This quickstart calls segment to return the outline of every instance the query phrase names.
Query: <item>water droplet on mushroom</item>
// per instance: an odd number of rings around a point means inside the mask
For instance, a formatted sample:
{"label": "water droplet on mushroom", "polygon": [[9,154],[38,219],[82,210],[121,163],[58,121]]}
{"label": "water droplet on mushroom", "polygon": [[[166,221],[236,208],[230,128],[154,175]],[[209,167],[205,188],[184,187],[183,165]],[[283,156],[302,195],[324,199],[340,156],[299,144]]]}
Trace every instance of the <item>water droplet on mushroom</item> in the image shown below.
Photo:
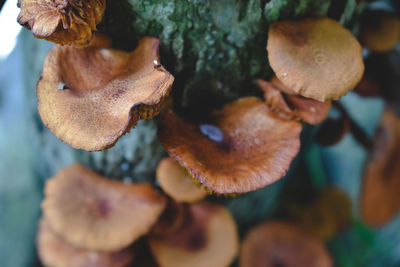
{"label": "water droplet on mushroom", "polygon": [[287,75],[289,74],[285,72],[283,75],[285,77],[289,76]]}
{"label": "water droplet on mushroom", "polygon": [[316,108],[314,107],[310,107],[310,111],[312,112],[316,112]]}
{"label": "water droplet on mushroom", "polygon": [[157,61],[159,60],[153,60],[154,67],[159,67],[160,65],[161,64]]}
{"label": "water droplet on mushroom", "polygon": [[209,124],[203,124],[199,126],[202,133],[214,141],[218,142],[222,142],[223,140],[223,134],[221,130],[217,127]]}
{"label": "water droplet on mushroom", "polygon": [[60,82],[59,83],[57,89],[58,90],[64,90],[68,89],[65,84],[66,83]]}

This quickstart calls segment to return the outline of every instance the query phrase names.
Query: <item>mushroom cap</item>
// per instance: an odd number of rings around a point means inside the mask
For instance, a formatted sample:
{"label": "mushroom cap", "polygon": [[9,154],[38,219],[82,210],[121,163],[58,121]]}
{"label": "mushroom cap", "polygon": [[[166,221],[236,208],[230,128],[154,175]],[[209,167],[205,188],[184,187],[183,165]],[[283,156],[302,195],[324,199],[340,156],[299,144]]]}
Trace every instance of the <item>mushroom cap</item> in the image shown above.
{"label": "mushroom cap", "polygon": [[68,44],[87,45],[92,37],[92,31],[96,31],[96,25],[101,22],[105,10],[106,0],[89,0],[85,1],[75,0],[59,0],[55,1],[45,0],[18,0],[18,5],[21,9],[17,19],[20,24],[30,30],[37,38],[41,38],[64,45]]}
{"label": "mushroom cap", "polygon": [[39,257],[45,266],[58,267],[124,267],[134,261],[134,252],[130,247],[119,251],[111,252],[106,252],[92,251],[78,248],[71,245],[55,234],[46,220],[42,218],[39,223],[39,228],[37,236],[37,245]]}
{"label": "mushroom cap", "polygon": [[397,213],[400,208],[400,119],[389,110],[386,110],[376,134],[373,150],[365,169],[363,190],[361,198],[361,211],[364,221],[371,225],[380,225],[388,221]]}
{"label": "mushroom cap", "polygon": [[389,51],[395,47],[400,38],[400,19],[394,14],[390,12],[382,10],[369,10],[363,14],[361,26],[360,39],[361,44],[370,50],[376,52],[384,52]]}
{"label": "mushroom cap", "polygon": [[364,71],[364,66],[362,56],[362,49],[356,38],[346,29],[341,26],[337,21],[324,17],[318,17],[316,18],[309,18],[297,21],[283,21],[273,23],[269,31],[267,47],[269,62],[277,77],[281,82],[302,96],[321,101],[331,100],[339,98],[355,87],[360,80]]}
{"label": "mushroom cap", "polygon": [[239,267],[266,267],[285,266],[289,267],[293,266],[298,267],[328,267],[332,266],[332,261],[322,242],[316,239],[292,225],[281,222],[268,222],[252,229],[246,236],[242,244],[239,262]]}
{"label": "mushroom cap", "polygon": [[157,169],[156,174],[157,179],[160,184],[161,188],[171,197],[177,201],[182,202],[195,202],[203,199],[207,196],[207,191],[195,184],[193,179],[190,175],[178,162],[171,158],[163,158],[159,164]]}
{"label": "mushroom cap", "polygon": [[303,121],[313,125],[317,124],[324,120],[328,114],[331,106],[331,101],[322,102],[297,95],[291,95],[283,93],[281,89],[274,86],[272,82],[270,83],[262,80],[258,80],[259,87],[263,90],[266,103],[269,107],[279,114],[282,118],[287,119],[294,119]]}
{"label": "mushroom cap", "polygon": [[68,242],[77,247],[93,250],[108,251],[114,251],[128,246],[141,236],[147,233],[165,208],[166,201],[164,197],[160,195],[148,184],[132,184],[128,185],[105,178],[77,164],[62,170],[52,179],[48,180],[45,187],[45,198],[42,203],[44,216],[54,231]]}
{"label": "mushroom cap", "polygon": [[160,106],[169,93],[174,79],[158,62],[158,39],[147,37],[141,39],[137,48],[132,52],[128,53],[111,49],[109,40],[105,37],[96,37],[91,46],[83,48],[56,45],[46,57],[42,75],[37,85],[38,109],[43,122],[58,138],[75,148],[85,149],[89,151],[102,150],[110,147],[140,119],[150,119],[158,114]]}
{"label": "mushroom cap", "polygon": [[218,267],[228,266],[234,259],[239,249],[239,240],[236,225],[232,217],[226,209],[217,205],[203,202],[194,204],[190,206],[190,219],[176,231],[170,232],[165,232],[165,236],[152,237],[151,235],[148,240],[152,252],[160,267],[203,267],[220,266]]}
{"label": "mushroom cap", "polygon": [[318,129],[315,135],[315,138],[318,144],[324,146],[328,146],[333,145],[337,143],[342,140],[342,139],[350,129],[350,124],[349,119],[342,114],[337,118],[329,118],[324,121]]}
{"label": "mushroom cap", "polygon": [[260,100],[254,97],[246,97],[226,105],[222,110],[214,112],[209,123],[198,125],[183,119],[169,109],[162,113],[158,133],[160,141],[171,157],[175,159],[190,172],[192,176],[198,180],[207,188],[217,193],[226,194],[244,193],[264,187],[283,177],[287,171],[293,158],[297,155],[300,145],[299,135],[301,130],[301,123],[281,119]]}

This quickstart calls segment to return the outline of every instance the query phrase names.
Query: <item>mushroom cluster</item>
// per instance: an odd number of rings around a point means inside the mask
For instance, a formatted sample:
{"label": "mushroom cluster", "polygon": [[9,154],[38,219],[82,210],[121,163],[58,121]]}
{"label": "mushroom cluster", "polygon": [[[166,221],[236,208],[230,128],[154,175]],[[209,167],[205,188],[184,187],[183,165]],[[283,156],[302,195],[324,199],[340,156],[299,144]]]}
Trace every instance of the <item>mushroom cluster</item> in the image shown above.
{"label": "mushroom cluster", "polygon": [[[334,20],[324,17],[307,18],[302,20],[274,22],[269,30],[267,47],[268,59],[275,75],[270,81],[258,80],[258,85],[264,93],[264,101],[252,96],[242,97],[197,120],[181,114],[171,106],[162,107],[171,90],[174,78],[160,63],[158,38],[142,37],[134,51],[128,52],[113,49],[111,39],[99,33],[93,34],[101,20],[105,9],[105,0],[56,0],[18,0],[21,11],[17,21],[32,31],[34,35],[57,43],[47,55],[41,77],[37,84],[38,110],[43,123],[60,139],[74,148],[90,151],[104,150],[111,147],[141,119],[150,119],[161,113],[158,128],[158,138],[170,157],[161,161],[156,172],[157,182],[165,194],[158,192],[155,186],[147,184],[126,184],[103,177],[77,164],[62,170],[45,184],[45,198],[42,203],[43,217],[40,222],[37,240],[40,258],[46,266],[101,266],[126,266],[141,256],[135,254],[134,244],[145,242],[158,265],[162,267],[192,267],[227,266],[235,259],[239,249],[239,238],[235,220],[223,206],[204,201],[208,192],[230,195],[242,194],[265,187],[284,177],[300,149],[301,121],[313,125],[321,123],[327,116],[332,102],[344,95],[360,81],[364,71],[361,46],[353,35]],[[332,266],[331,260],[321,243],[303,232],[284,223],[270,222],[254,229],[245,237],[240,256],[240,266]],[[343,120],[343,129],[349,128],[347,121]],[[368,179],[365,190],[370,187]]]}
{"label": "mushroom cluster", "polygon": [[[39,228],[37,236],[37,243],[40,258],[46,266],[59,267],[67,266],[78,267],[94,266],[99,267],[122,267],[132,263],[135,257],[140,261],[140,255],[135,252],[135,245],[141,237],[146,235],[152,254],[161,267],[178,266],[228,266],[234,259],[238,251],[238,235],[235,222],[227,210],[221,206],[206,202],[195,203],[190,205],[178,203],[156,192],[155,188],[148,184],[126,184],[103,177],[85,168],[78,163],[62,170],[46,182],[45,191],[45,197],[42,203],[43,217],[39,223]],[[181,174],[174,170],[178,180]],[[160,169],[165,168],[163,162]]]}

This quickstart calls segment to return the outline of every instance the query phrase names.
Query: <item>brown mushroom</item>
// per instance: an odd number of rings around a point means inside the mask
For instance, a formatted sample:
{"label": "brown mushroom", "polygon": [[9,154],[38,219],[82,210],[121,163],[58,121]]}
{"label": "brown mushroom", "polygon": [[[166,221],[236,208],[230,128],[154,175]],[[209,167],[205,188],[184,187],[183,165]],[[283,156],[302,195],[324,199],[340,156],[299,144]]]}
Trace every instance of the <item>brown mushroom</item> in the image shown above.
{"label": "brown mushroom", "polygon": [[384,52],[389,51],[395,47],[400,38],[400,19],[394,14],[390,12],[382,10],[367,10],[363,15],[361,21],[361,25],[360,42],[367,48],[372,51],[377,52]]}
{"label": "brown mushroom", "polygon": [[325,119],[329,112],[331,105],[331,101],[322,102],[315,100],[296,95],[291,95],[283,93],[284,91],[270,83],[262,80],[258,80],[259,87],[263,90],[266,103],[270,108],[279,114],[282,118],[287,119],[291,119],[300,120],[308,123],[314,125],[319,123]]}
{"label": "brown mushroom", "polygon": [[37,247],[39,256],[44,266],[53,267],[123,267],[129,265],[134,260],[134,253],[132,248],[126,248],[122,250],[113,252],[104,252],[92,251],[78,248],[71,245],[54,233],[45,219],[40,219],[37,237]]}
{"label": "brown mushroom", "polygon": [[106,0],[89,0],[85,1],[77,0],[18,0],[18,5],[21,9],[17,19],[20,24],[30,30],[36,37],[41,38],[64,45],[71,44],[83,45],[88,44],[92,37],[92,31],[96,31],[96,27],[101,21],[105,10]]}
{"label": "brown mushroom", "polygon": [[317,17],[294,21],[282,21],[273,23],[269,31],[267,48],[269,62],[277,77],[280,81],[299,95],[321,101],[331,100],[339,98],[355,87],[360,80],[364,70],[364,66],[362,58],[362,49],[356,38],[346,29],[341,26],[337,21],[324,17]]}
{"label": "brown mushroom", "polygon": [[178,162],[171,158],[163,158],[159,164],[156,172],[156,176],[159,183],[162,189],[171,197],[177,201],[182,202],[195,202],[203,199],[207,196],[207,191],[195,184],[193,179],[190,175]]}
{"label": "brown mushroom", "polygon": [[152,252],[160,267],[207,267],[216,266],[221,267],[228,266],[233,260],[238,252],[239,246],[238,236],[235,222],[226,209],[221,206],[209,203],[198,203],[190,206],[190,216],[182,226],[175,231],[165,232],[163,236],[150,236],[148,240]]}
{"label": "brown mushroom", "polygon": [[60,171],[54,178],[47,181],[45,188],[45,198],[42,203],[44,216],[54,231],[68,242],[77,247],[93,250],[108,251],[114,251],[128,246],[141,236],[147,233],[165,208],[165,198],[155,192],[152,186],[145,184],[132,184],[128,185],[105,178],[77,164]]}
{"label": "brown mushroom", "polygon": [[365,170],[363,190],[361,200],[361,211],[364,221],[372,225],[380,225],[388,221],[397,213],[400,208],[400,200],[399,196],[400,184],[400,119],[390,111],[386,110],[376,134],[373,149]]}
{"label": "brown mushroom", "polygon": [[337,118],[329,118],[324,121],[318,129],[315,135],[315,139],[318,144],[324,146],[330,146],[335,144],[342,140],[343,137],[349,132],[350,128],[350,123],[348,118],[342,114]]}
{"label": "brown mushroom", "polygon": [[260,100],[254,97],[246,97],[226,105],[222,110],[214,112],[211,119],[206,124],[196,124],[183,119],[171,110],[166,110],[162,114],[158,132],[160,141],[171,157],[175,159],[190,172],[192,176],[198,180],[207,188],[217,193],[226,194],[244,193],[264,187],[283,177],[288,169],[292,160],[298,153],[300,145],[299,135],[301,130],[301,123],[282,119],[273,112]]}
{"label": "brown mushroom", "polygon": [[239,267],[273,267],[277,266],[294,267],[332,267],[332,261],[322,242],[316,239],[292,225],[281,222],[268,222],[253,229],[247,234],[243,242],[240,255],[239,262]]}
{"label": "brown mushroom", "polygon": [[42,75],[37,85],[38,109],[43,122],[56,136],[73,147],[90,151],[103,150],[112,146],[119,138],[133,127],[139,119],[150,119],[158,114],[161,103],[168,96],[174,78],[159,64],[158,47],[159,41],[154,38],[146,37],[141,40],[137,48],[133,52],[128,53],[111,49],[109,40],[105,37],[96,36],[91,46],[84,48],[57,45],[50,51],[45,60]]}

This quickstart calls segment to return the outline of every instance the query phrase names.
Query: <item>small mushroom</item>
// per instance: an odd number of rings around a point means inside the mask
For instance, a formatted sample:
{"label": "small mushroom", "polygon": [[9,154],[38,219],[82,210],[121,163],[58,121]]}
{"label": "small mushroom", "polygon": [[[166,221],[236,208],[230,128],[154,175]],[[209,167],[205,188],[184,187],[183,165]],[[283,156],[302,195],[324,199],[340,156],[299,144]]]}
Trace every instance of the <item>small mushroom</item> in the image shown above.
{"label": "small mushroom", "polygon": [[297,94],[320,101],[332,100],[339,98],[355,87],[360,80],[364,71],[364,66],[362,56],[362,49],[356,38],[346,29],[341,26],[337,21],[324,17],[317,17],[294,21],[281,21],[273,23],[269,31],[267,48],[269,62],[277,77],[280,81]]}
{"label": "small mushroom", "polygon": [[158,133],[161,143],[170,155],[189,171],[193,177],[200,181],[204,186],[216,193],[227,194],[244,193],[264,187],[283,177],[287,171],[293,158],[297,155],[300,145],[299,135],[301,130],[301,124],[295,121],[290,121],[282,119],[268,108],[262,101],[254,97],[246,97],[226,105],[222,110],[215,111],[210,120],[202,124],[193,123],[180,117],[171,110],[167,110],[162,113]]}
{"label": "small mushroom", "polygon": [[160,184],[162,189],[171,197],[177,201],[182,202],[195,202],[203,199],[207,196],[207,191],[200,187],[195,184],[193,179],[190,175],[178,162],[171,158],[163,158],[159,164],[156,173],[157,179]]}
{"label": "small mushroom", "polygon": [[361,211],[364,221],[369,224],[378,226],[385,223],[389,220],[397,213],[400,208],[400,200],[399,196],[400,186],[400,119],[389,110],[386,110],[376,134],[372,153],[365,169],[363,190],[361,198]]}
{"label": "small mushroom", "polygon": [[281,88],[275,86],[271,83],[262,80],[258,80],[259,87],[263,90],[266,103],[269,107],[279,114],[282,118],[287,119],[291,119],[300,120],[308,123],[314,125],[319,123],[325,119],[329,112],[331,105],[331,101],[322,102],[297,95],[284,94],[285,90],[281,90]]}
{"label": "small mushroom", "polygon": [[361,25],[360,42],[368,49],[375,52],[385,52],[389,51],[395,47],[400,38],[400,19],[394,14],[390,12],[382,10],[369,10],[364,12],[361,20]]}
{"label": "small mushroom", "polygon": [[44,266],[53,267],[121,267],[128,266],[134,259],[134,253],[132,248],[126,248],[122,250],[113,252],[106,252],[92,251],[78,248],[71,245],[65,241],[53,232],[46,220],[42,218],[39,223],[39,227],[37,235],[37,247],[39,256]]}
{"label": "small mushroom", "polygon": [[152,252],[158,264],[162,267],[207,267],[216,266],[220,267],[229,266],[235,257],[239,249],[238,235],[235,222],[227,210],[221,206],[209,203],[197,203],[190,206],[190,216],[182,226],[175,231],[164,232],[164,236],[149,236],[148,241]]}
{"label": "small mushroom", "polygon": [[138,47],[134,51],[129,53],[111,49],[109,39],[103,36],[96,36],[90,47],[82,48],[57,45],[50,51],[45,60],[42,75],[37,85],[38,107],[40,116],[44,124],[60,139],[75,148],[91,151],[103,150],[113,146],[118,139],[136,125],[137,121],[141,119],[150,119],[158,114],[160,106],[169,93],[174,79],[160,64],[155,65],[153,61],[159,62],[158,49],[159,41],[154,38],[146,37],[140,40]]}
{"label": "small mushroom", "polygon": [[106,0],[88,0],[84,1],[78,0],[18,0],[18,6],[21,10],[17,19],[20,24],[30,30],[37,38],[41,38],[64,45],[69,44],[85,45],[89,43],[92,37],[92,31],[96,31],[96,27],[101,21],[105,10]]}
{"label": "small mushroom", "polygon": [[152,186],[145,184],[126,184],[105,178],[77,164],[61,170],[53,179],[47,180],[45,188],[45,198],[42,203],[43,214],[54,232],[73,245],[84,249],[106,251],[115,251],[126,247],[148,232],[161,214],[165,207],[165,198],[155,192]]}
{"label": "small mushroom", "polygon": [[349,132],[350,128],[350,123],[348,118],[342,114],[337,118],[329,118],[324,121],[318,129],[315,135],[315,139],[318,144],[324,146],[330,146],[335,144],[342,140],[343,137]]}
{"label": "small mushroom", "polygon": [[247,234],[243,242],[240,255],[239,262],[239,267],[274,267],[279,266],[292,267],[332,267],[332,261],[322,242],[316,239],[292,225],[281,222],[268,222],[254,228]]}

